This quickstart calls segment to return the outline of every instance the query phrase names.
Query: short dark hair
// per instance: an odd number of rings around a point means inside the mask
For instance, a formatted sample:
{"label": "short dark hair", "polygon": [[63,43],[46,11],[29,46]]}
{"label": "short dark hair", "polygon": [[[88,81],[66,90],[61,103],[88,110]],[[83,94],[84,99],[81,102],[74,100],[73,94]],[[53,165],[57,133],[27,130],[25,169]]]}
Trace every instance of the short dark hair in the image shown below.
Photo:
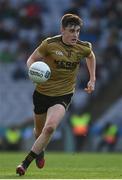
{"label": "short dark hair", "polygon": [[76,25],[74,26],[79,25],[81,28],[83,24],[83,20],[78,16],[74,14],[66,14],[62,17],[61,22],[63,28],[64,28],[68,26],[69,25]]}

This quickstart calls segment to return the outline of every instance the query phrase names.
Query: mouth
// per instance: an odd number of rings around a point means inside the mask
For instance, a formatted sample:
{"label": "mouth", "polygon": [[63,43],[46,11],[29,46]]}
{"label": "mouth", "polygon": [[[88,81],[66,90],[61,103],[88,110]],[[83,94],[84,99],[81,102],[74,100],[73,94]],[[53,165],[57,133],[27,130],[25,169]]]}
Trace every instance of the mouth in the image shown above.
{"label": "mouth", "polygon": [[75,39],[74,37],[71,41],[72,43],[76,43],[77,41],[76,37]]}

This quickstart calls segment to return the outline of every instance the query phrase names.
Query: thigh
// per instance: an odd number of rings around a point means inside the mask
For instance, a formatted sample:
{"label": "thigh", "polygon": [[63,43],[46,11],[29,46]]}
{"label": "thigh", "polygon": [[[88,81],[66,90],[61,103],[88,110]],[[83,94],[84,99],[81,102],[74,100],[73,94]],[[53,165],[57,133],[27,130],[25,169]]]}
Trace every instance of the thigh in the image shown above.
{"label": "thigh", "polygon": [[66,111],[64,106],[60,104],[54,104],[56,105],[49,107],[51,108],[48,108],[46,121],[45,126],[53,126],[55,129],[57,127],[63,118],[65,114]]}
{"label": "thigh", "polygon": [[35,134],[37,138],[41,133],[44,126],[45,125],[46,117],[47,114],[45,113],[41,114],[34,114],[34,124]]}

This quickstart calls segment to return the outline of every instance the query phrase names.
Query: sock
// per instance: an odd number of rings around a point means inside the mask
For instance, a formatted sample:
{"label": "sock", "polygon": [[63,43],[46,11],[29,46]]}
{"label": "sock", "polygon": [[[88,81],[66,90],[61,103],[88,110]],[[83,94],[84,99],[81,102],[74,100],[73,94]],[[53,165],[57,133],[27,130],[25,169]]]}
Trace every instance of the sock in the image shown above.
{"label": "sock", "polygon": [[38,156],[36,159],[40,159],[44,158],[44,151],[45,150],[41,151],[40,155],[39,153]]}
{"label": "sock", "polygon": [[28,155],[26,157],[24,161],[22,162],[25,169],[26,168],[27,170],[28,167],[35,158],[37,158],[38,155],[32,151],[30,151]]}

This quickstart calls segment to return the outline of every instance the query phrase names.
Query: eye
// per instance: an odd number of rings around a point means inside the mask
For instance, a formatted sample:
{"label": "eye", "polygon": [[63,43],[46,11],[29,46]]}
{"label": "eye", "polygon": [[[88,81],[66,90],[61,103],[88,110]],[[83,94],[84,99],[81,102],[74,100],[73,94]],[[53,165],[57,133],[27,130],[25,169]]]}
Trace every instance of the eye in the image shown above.
{"label": "eye", "polygon": [[78,29],[77,32],[78,34],[80,31],[80,29]]}
{"label": "eye", "polygon": [[75,31],[72,29],[70,29],[70,32],[73,33]]}

